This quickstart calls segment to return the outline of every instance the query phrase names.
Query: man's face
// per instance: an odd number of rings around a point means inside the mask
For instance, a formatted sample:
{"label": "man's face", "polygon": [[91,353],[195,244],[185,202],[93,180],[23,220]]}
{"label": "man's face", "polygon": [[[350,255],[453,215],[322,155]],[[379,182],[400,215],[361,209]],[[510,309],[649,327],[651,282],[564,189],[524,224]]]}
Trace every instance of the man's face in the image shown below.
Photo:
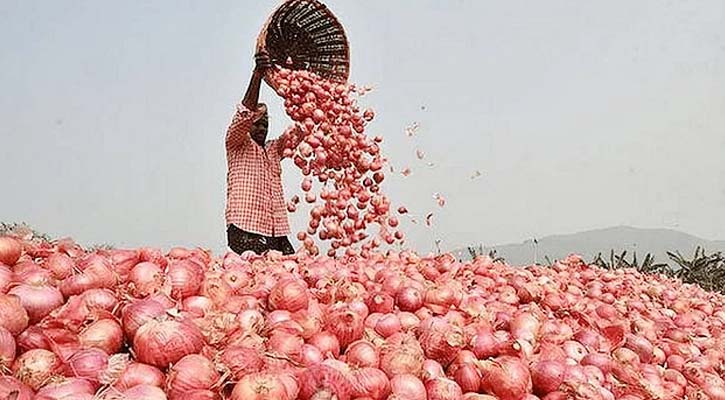
{"label": "man's face", "polygon": [[268,114],[264,114],[257,122],[255,122],[250,131],[250,135],[254,141],[261,145],[265,143],[268,132]]}

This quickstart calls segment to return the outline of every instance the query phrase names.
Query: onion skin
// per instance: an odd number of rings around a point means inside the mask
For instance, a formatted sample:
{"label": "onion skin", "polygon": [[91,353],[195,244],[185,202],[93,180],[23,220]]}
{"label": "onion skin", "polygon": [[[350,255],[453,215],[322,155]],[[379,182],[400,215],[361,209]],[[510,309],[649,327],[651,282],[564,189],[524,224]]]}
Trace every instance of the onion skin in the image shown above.
{"label": "onion skin", "polygon": [[220,377],[211,361],[206,357],[196,354],[191,354],[184,357],[169,370],[168,377],[168,390],[169,396],[173,399],[180,398],[184,398],[185,393],[195,390],[208,390],[220,380]]}
{"label": "onion skin", "polygon": [[175,321],[164,321],[160,322],[152,320],[143,325],[136,333],[133,343],[133,349],[138,361],[161,368],[165,368],[177,362],[186,355],[197,353],[201,350],[204,344],[204,339],[200,331],[195,326]]}
{"label": "onion skin", "polygon": [[20,241],[14,238],[7,236],[0,236],[0,264],[6,264],[4,265],[12,266],[16,264],[22,254],[22,245]]}
{"label": "onion skin", "polygon": [[425,385],[415,375],[407,374],[400,374],[393,377],[390,381],[392,395],[388,399],[399,400],[427,400],[427,394]]}
{"label": "onion skin", "polygon": [[253,373],[245,376],[235,385],[231,395],[231,400],[270,400],[274,399],[285,400],[292,400],[283,384],[277,376],[271,374],[261,373]]}
{"label": "onion skin", "polygon": [[120,351],[123,344],[123,332],[119,323],[114,320],[108,319],[102,319],[91,324],[79,334],[79,340],[82,348],[97,348],[109,354],[114,354]]}
{"label": "onion skin", "polygon": [[0,398],[9,399],[11,393],[16,392],[18,395],[17,400],[34,400],[34,394],[31,388],[24,384],[13,376],[0,375]]}
{"label": "onion skin", "polygon": [[49,398],[55,399],[70,400],[78,398],[82,398],[82,396],[88,396],[92,397],[95,393],[96,387],[87,380],[80,378],[67,378],[61,382],[55,383],[50,383],[46,385],[37,392],[36,396],[46,396]]}
{"label": "onion skin", "polygon": [[166,377],[162,371],[151,365],[135,362],[128,364],[114,384],[115,388],[121,391],[124,391],[138,385],[146,385],[162,387],[166,384]]}
{"label": "onion skin", "polygon": [[41,349],[32,349],[18,356],[13,365],[13,372],[15,377],[35,391],[39,389],[53,376],[62,373],[63,367],[60,358],[50,351]]}
{"label": "onion skin", "polygon": [[46,285],[39,286],[33,285],[21,284],[11,289],[7,294],[15,295],[19,298],[21,303],[26,310],[29,318],[29,323],[36,323],[46,316],[52,311],[60,307],[63,303],[63,296],[59,290],[54,287]]}

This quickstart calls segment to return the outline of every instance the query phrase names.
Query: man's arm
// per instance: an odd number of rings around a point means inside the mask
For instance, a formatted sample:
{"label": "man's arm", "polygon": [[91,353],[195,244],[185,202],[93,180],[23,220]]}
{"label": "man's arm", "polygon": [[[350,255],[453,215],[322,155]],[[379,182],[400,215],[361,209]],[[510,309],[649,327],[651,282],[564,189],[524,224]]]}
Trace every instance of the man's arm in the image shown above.
{"label": "man's arm", "polygon": [[255,67],[247,90],[241,104],[239,105],[228,130],[226,139],[227,147],[236,147],[245,145],[250,142],[249,132],[253,124],[260,118],[263,113],[259,111],[259,94],[262,80],[266,71],[272,66],[267,53],[261,53],[255,56]]}

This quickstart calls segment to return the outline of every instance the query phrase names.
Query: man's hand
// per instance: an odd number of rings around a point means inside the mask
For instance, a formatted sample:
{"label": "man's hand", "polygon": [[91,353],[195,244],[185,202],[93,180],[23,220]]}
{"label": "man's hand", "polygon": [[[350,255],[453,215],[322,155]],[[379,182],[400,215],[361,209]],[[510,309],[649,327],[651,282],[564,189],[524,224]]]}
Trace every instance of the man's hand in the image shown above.
{"label": "man's hand", "polygon": [[272,68],[271,60],[267,52],[263,51],[255,55],[255,72],[262,74],[266,73],[268,69]]}

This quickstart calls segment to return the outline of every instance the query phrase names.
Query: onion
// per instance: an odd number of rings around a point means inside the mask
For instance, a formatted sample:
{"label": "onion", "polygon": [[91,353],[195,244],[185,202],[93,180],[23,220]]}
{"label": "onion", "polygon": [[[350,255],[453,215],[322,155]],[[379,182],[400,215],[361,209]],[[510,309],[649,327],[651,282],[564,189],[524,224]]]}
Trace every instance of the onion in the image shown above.
{"label": "onion", "polygon": [[371,313],[379,313],[384,314],[392,312],[394,307],[394,299],[389,294],[385,293],[378,293],[370,297],[368,304],[368,308]]}
{"label": "onion", "polygon": [[240,290],[248,285],[250,281],[250,277],[242,268],[238,267],[234,267],[227,270],[222,274],[222,278],[233,292],[234,293],[239,293]]}
{"label": "onion", "polygon": [[371,368],[377,368],[379,365],[379,359],[377,350],[371,343],[361,340],[353,343],[349,346],[345,354],[347,363],[352,366],[360,368],[370,367]]}
{"label": "onion", "polygon": [[123,328],[127,338],[132,342],[138,329],[147,322],[166,314],[164,306],[153,300],[147,299],[133,302],[124,308],[122,315]]}
{"label": "onion", "polygon": [[181,310],[189,312],[198,317],[202,317],[214,309],[214,303],[208,297],[202,296],[191,296],[183,299]]}
{"label": "onion", "polygon": [[183,394],[182,399],[185,400],[216,400],[220,399],[219,395],[212,391],[208,390],[193,390],[187,392]]}
{"label": "onion", "polygon": [[308,367],[323,362],[324,358],[323,353],[316,347],[312,345],[308,344],[304,344],[301,348],[300,353],[300,360],[303,365]]}
{"label": "onion", "polygon": [[415,375],[409,374],[400,374],[394,376],[390,381],[392,395],[388,399],[395,400],[427,400],[427,393],[425,385]]}
{"label": "onion", "polygon": [[480,371],[476,368],[474,364],[469,363],[465,363],[456,368],[453,377],[456,382],[464,393],[471,392],[478,392],[481,382],[481,376]]}
{"label": "onion", "polygon": [[275,331],[270,337],[267,344],[269,350],[274,354],[288,357],[294,360],[299,360],[301,348],[304,343],[303,339],[299,336],[279,331]]}
{"label": "onion", "polygon": [[426,382],[429,380],[441,377],[445,377],[446,375],[441,364],[434,360],[426,359],[423,364],[423,371],[421,375],[424,382]]}
{"label": "onion", "polygon": [[93,323],[84,329],[79,335],[79,340],[82,348],[97,348],[104,351],[108,354],[113,354],[119,352],[123,344],[123,332],[119,323],[111,319],[103,319]]}
{"label": "onion", "polygon": [[12,270],[8,267],[0,263],[0,295],[5,294],[14,280],[14,274]]}
{"label": "onion", "polygon": [[67,278],[73,274],[73,270],[75,266],[73,261],[67,254],[63,253],[54,253],[49,256],[44,265],[44,266],[52,275],[54,279],[62,280]]}
{"label": "onion", "polygon": [[11,365],[16,355],[16,344],[15,340],[13,336],[6,328],[0,327],[0,370]]}
{"label": "onion", "polygon": [[0,264],[4,264],[9,266],[13,266],[17,262],[20,257],[22,253],[22,245],[20,241],[14,238],[7,236],[0,236]]}
{"label": "onion", "polygon": [[360,397],[367,397],[374,400],[385,400],[390,393],[391,389],[389,380],[384,372],[376,368],[362,368],[351,372],[354,379],[353,392],[353,396]]}
{"label": "onion", "polygon": [[424,354],[420,344],[413,336],[400,333],[390,337],[382,348],[380,355],[380,367],[387,375],[391,380],[395,375],[404,374],[409,374],[418,376],[422,371],[424,359]]}
{"label": "onion", "polygon": [[200,289],[203,277],[203,271],[199,265],[192,261],[188,260],[183,260],[173,263],[168,267],[167,278],[171,284],[171,297],[175,299],[180,300],[190,296],[196,295]]}
{"label": "onion", "polygon": [[5,399],[11,399],[10,394],[17,394],[16,400],[33,400],[34,396],[33,391],[27,386],[14,377],[10,376],[0,375],[0,398]]}
{"label": "onion", "polygon": [[340,354],[340,344],[336,336],[331,333],[327,331],[323,331],[317,334],[316,334],[309,339],[308,343],[318,348],[323,355],[330,355],[335,358],[338,358]]}
{"label": "onion", "polygon": [[515,315],[510,324],[510,331],[513,338],[527,341],[532,344],[536,343],[537,336],[542,324],[540,320],[530,312],[523,312]]}
{"label": "onion", "polygon": [[353,389],[352,383],[348,379],[343,373],[335,368],[323,364],[319,364],[304,370],[299,378],[300,390],[298,398],[302,400],[332,399],[345,400],[350,400]]}
{"label": "onion", "polygon": [[385,314],[378,320],[374,328],[377,333],[386,338],[394,334],[399,332],[401,329],[401,323],[397,315],[393,314]]}
{"label": "onion", "polygon": [[163,284],[164,279],[162,268],[152,262],[141,262],[132,268],[128,275],[129,288],[132,294],[137,297],[145,297],[159,290]]}
{"label": "onion", "polygon": [[59,290],[54,287],[45,285],[33,285],[21,284],[9,290],[8,294],[17,296],[28,314],[31,323],[36,323],[46,316],[52,311],[60,307],[63,303],[63,296]]}
{"label": "onion", "polygon": [[269,400],[273,399],[284,400],[290,400],[295,399],[288,394],[287,390],[282,382],[277,376],[266,373],[254,373],[245,376],[235,385],[231,395],[231,400]]}
{"label": "onion", "polygon": [[67,378],[59,382],[51,382],[41,388],[37,393],[37,397],[45,396],[52,399],[65,400],[70,400],[82,398],[84,396],[88,396],[92,397],[95,393],[96,389],[88,380],[80,378]]}
{"label": "onion", "polygon": [[285,310],[291,312],[299,311],[308,307],[308,300],[307,287],[304,281],[292,279],[284,279],[277,283],[272,289],[268,298],[269,305],[272,310]]}
{"label": "onion", "polygon": [[459,385],[455,381],[445,378],[434,378],[426,382],[425,385],[428,400],[460,400],[462,397],[462,391]]}
{"label": "onion", "polygon": [[488,331],[482,331],[473,337],[471,346],[474,353],[479,359],[485,359],[494,356],[498,354],[498,342],[492,332]]}
{"label": "onion", "polygon": [[27,385],[33,390],[37,390],[48,382],[53,376],[62,372],[63,368],[60,358],[50,351],[42,349],[32,349],[18,356],[13,365],[13,373],[21,382]]}
{"label": "onion", "polygon": [[362,338],[364,327],[364,321],[362,316],[351,310],[344,304],[339,304],[332,307],[329,312],[325,315],[325,329],[329,331],[337,337],[340,343],[341,348],[345,348],[351,343]]}
{"label": "onion", "polygon": [[481,387],[488,392],[494,394],[502,400],[517,400],[532,391],[532,382],[529,370],[521,360],[515,357],[507,356],[502,356],[490,361],[485,361],[481,363],[481,367],[483,374]]}
{"label": "onion", "polygon": [[147,385],[161,387],[165,386],[166,377],[161,370],[153,366],[146,364],[134,362],[127,365],[114,384],[115,388],[121,391],[123,391],[139,385]]}
{"label": "onion", "polygon": [[166,394],[159,388],[155,386],[147,385],[142,384],[131,388],[123,392],[123,400],[167,400]]}
{"label": "onion", "polygon": [[551,392],[557,391],[564,381],[564,377],[566,370],[566,366],[562,361],[548,360],[535,363],[531,366],[531,377],[533,385],[534,394],[535,393],[541,396],[545,395]]}
{"label": "onion", "polygon": [[397,295],[396,299],[396,303],[400,309],[400,310],[405,311],[414,312],[420,308],[423,304],[424,297],[423,293],[419,289],[412,287],[403,287]]}
{"label": "onion", "polygon": [[162,322],[151,320],[138,329],[134,338],[133,349],[138,361],[162,368],[177,362],[186,355],[200,352],[204,344],[204,339],[199,329],[192,325],[171,320]]}
{"label": "onion", "polygon": [[32,349],[40,348],[48,350],[50,349],[50,345],[46,336],[44,335],[43,330],[36,325],[31,325],[16,337],[16,344],[18,349],[22,352]]}
{"label": "onion", "polygon": [[421,344],[427,357],[439,361],[442,365],[447,366],[461,349],[465,344],[465,337],[461,328],[439,317],[434,317],[422,322],[420,328],[421,332],[419,338]]}
{"label": "onion", "polygon": [[104,351],[97,349],[88,349],[84,350],[81,350],[76,353],[69,359],[68,364],[69,370],[74,377],[80,378],[84,378],[96,385],[99,384],[101,376],[108,367],[109,357]]}
{"label": "onion", "polygon": [[206,357],[196,354],[191,354],[184,357],[169,370],[168,377],[168,392],[171,398],[185,398],[184,393],[196,390],[208,390],[214,386],[220,379],[220,377],[211,361]]}

